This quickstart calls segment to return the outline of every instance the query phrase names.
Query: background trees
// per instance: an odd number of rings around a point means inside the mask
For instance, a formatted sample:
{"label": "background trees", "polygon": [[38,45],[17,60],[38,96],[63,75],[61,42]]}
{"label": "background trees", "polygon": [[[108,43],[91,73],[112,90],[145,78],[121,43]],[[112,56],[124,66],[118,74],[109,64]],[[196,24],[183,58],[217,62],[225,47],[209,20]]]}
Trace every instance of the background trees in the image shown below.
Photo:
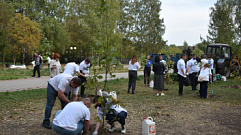
{"label": "background trees", "polygon": [[[166,44],[162,37],[165,32],[164,20],[161,17],[161,2],[158,0],[138,0],[134,1],[126,0],[87,0],[83,1],[69,0],[71,1],[63,0],[52,0],[48,1],[42,0],[35,1],[23,0],[0,0],[1,4],[6,4],[13,7],[10,11],[15,14],[19,14],[24,18],[26,18],[38,24],[39,32],[41,32],[42,39],[39,43],[41,47],[35,47],[33,51],[41,51],[45,55],[51,55],[47,53],[43,51],[53,52],[57,52],[71,60],[77,57],[97,56],[100,61],[105,47],[118,52],[118,57],[127,58],[131,57],[135,53],[139,55],[147,54],[151,52],[157,53],[160,48]],[[27,59],[22,57],[24,51],[16,50],[11,52],[7,52],[7,56],[12,53],[14,54],[13,61],[17,60],[22,62],[28,64]],[[15,47],[21,44],[23,49],[25,45],[22,40],[15,37],[15,42],[9,40],[8,43]],[[76,47],[74,54],[70,47]],[[7,57],[8,62],[13,59]],[[73,56],[75,57],[67,57],[68,55]]]}

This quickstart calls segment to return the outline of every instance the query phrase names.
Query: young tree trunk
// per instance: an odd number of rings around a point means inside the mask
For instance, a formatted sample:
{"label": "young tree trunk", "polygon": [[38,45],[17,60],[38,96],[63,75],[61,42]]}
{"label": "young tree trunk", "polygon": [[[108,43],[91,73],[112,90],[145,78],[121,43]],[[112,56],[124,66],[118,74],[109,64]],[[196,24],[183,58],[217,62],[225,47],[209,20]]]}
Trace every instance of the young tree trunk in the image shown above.
{"label": "young tree trunk", "polygon": [[2,66],[4,69],[5,65],[4,56],[4,51],[3,49],[1,53],[2,57]]}
{"label": "young tree trunk", "polygon": [[108,16],[108,10],[106,10],[106,41],[107,39],[106,45],[107,43],[106,52],[106,60],[105,65],[106,63],[105,70],[105,77],[104,90],[106,89],[107,79],[108,69],[109,67],[108,62],[109,64],[108,59],[108,46],[109,48],[108,39],[108,30],[107,26]]}
{"label": "young tree trunk", "polygon": [[16,64],[16,60],[15,47],[15,42],[13,45],[13,64],[15,65]]}

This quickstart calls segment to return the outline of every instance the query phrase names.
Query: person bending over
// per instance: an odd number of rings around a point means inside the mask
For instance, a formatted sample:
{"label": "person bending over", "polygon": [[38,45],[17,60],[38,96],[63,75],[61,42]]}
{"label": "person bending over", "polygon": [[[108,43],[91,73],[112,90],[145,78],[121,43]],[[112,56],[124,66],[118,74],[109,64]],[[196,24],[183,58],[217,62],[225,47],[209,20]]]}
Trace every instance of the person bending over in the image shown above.
{"label": "person bending over", "polygon": [[47,99],[45,111],[45,118],[44,118],[42,126],[48,129],[51,129],[50,122],[51,113],[56,99],[56,97],[58,97],[61,103],[61,107],[62,109],[71,101],[67,98],[69,92],[72,91],[72,101],[77,101],[79,87],[81,83],[81,80],[77,77],[73,78],[71,75],[62,73],[52,78],[48,81],[47,92]]}
{"label": "person bending over", "polygon": [[83,134],[85,134],[87,133],[89,129],[90,113],[89,109],[91,104],[91,100],[88,98],[84,98],[82,101],[78,102],[72,102],[66,105],[66,106],[63,110],[59,110],[56,114],[54,119],[53,122],[52,126],[55,132],[62,135],[76,135],[81,133],[83,129]]}

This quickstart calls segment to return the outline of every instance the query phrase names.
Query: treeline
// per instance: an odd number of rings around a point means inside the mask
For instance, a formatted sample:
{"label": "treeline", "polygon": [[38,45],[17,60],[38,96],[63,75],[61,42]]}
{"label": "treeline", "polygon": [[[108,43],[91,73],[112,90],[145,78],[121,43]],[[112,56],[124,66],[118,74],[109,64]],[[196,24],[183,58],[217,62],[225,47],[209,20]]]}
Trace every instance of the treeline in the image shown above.
{"label": "treeline", "polygon": [[65,59],[66,61],[78,57],[97,57],[100,59],[107,56],[110,53],[119,54],[115,57],[130,58],[133,54],[144,55],[151,53],[158,53],[159,51],[166,43],[163,38],[165,31],[164,21],[161,17],[161,2],[157,0],[83,0],[5,0],[0,0],[0,40],[2,61],[13,61],[14,63],[17,61],[22,63],[29,64],[33,57],[34,52],[42,52],[44,56],[49,56],[54,52],[60,53]]}
{"label": "treeline", "polygon": [[[241,57],[241,7],[241,0],[218,0],[214,5],[214,7],[211,7],[209,30],[208,31],[208,36],[200,39],[203,41],[203,45],[211,43],[222,43],[231,45],[233,47],[233,51],[234,55],[238,55]],[[200,48],[202,48],[200,44],[199,43]]]}

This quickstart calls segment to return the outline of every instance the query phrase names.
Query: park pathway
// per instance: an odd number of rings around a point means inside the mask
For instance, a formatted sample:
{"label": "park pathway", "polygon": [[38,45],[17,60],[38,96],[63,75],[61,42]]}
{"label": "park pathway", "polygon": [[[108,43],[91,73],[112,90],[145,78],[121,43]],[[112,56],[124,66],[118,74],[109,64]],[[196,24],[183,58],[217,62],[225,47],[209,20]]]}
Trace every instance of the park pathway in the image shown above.
{"label": "park pathway", "polygon": [[[27,90],[43,88],[47,88],[47,81],[51,78],[48,76],[43,76],[39,78],[17,79],[19,80],[4,80],[0,81],[0,92],[14,91],[18,91]],[[124,73],[112,73],[117,76],[114,78],[110,78],[108,74],[108,80],[120,78],[128,78],[128,73],[126,72]],[[138,75],[143,75],[143,71],[138,71]],[[104,76],[104,74],[100,74],[103,75],[103,79],[99,80],[103,82],[105,74]]]}

